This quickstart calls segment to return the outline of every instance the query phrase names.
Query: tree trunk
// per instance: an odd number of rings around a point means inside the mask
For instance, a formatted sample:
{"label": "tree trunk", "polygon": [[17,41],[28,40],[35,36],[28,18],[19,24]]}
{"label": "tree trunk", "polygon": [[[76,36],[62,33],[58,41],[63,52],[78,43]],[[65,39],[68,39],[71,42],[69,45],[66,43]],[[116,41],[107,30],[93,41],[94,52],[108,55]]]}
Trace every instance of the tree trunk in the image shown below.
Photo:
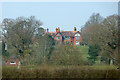
{"label": "tree trunk", "polygon": [[112,67],[113,64],[113,60],[111,58],[110,60],[110,64]]}
{"label": "tree trunk", "polygon": [[46,57],[44,55],[44,64],[46,61]]}

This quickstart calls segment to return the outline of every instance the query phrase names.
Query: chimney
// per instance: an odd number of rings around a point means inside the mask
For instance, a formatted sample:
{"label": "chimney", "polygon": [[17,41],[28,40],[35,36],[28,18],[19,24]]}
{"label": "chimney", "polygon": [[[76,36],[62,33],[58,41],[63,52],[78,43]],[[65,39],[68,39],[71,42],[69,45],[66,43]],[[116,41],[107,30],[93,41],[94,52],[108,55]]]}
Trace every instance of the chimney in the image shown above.
{"label": "chimney", "polygon": [[44,33],[46,33],[46,29],[44,29]]}
{"label": "chimney", "polygon": [[56,27],[56,32],[58,32],[58,29]]}
{"label": "chimney", "polygon": [[81,33],[82,31],[82,25],[81,27]]}
{"label": "chimney", "polygon": [[58,32],[60,32],[60,28],[58,26]]}
{"label": "chimney", "polygon": [[49,29],[47,27],[47,32],[49,32]]}
{"label": "chimney", "polygon": [[76,31],[76,27],[74,27],[74,31]]}

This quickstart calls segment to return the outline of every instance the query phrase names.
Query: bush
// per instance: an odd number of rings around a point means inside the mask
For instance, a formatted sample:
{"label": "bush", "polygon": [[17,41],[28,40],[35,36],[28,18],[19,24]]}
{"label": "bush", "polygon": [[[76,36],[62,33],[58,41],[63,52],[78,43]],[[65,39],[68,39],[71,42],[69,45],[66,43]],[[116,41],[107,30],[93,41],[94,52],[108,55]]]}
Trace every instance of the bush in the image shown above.
{"label": "bush", "polygon": [[60,65],[83,65],[82,55],[80,53],[74,46],[68,45],[70,46],[66,45],[63,45],[59,46],[60,45],[56,46],[56,47],[51,56],[49,61],[51,64]]}
{"label": "bush", "polygon": [[3,67],[2,74],[3,79],[6,78],[120,78],[119,73],[120,75],[120,70],[106,70],[108,69],[104,70],[99,70],[89,67],[78,67],[80,66],[76,67],[77,66],[71,67],[62,67],[60,66],[56,68],[52,68],[48,66],[41,66],[38,68],[24,68],[18,69],[15,67]]}

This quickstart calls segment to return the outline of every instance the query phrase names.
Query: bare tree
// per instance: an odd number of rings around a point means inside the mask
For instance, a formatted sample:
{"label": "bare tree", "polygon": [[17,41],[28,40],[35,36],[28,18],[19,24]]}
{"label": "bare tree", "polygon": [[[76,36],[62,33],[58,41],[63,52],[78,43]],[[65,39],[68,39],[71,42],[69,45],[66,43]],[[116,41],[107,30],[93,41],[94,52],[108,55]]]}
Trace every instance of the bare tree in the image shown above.
{"label": "bare tree", "polygon": [[114,63],[113,62],[114,59],[114,62],[118,62],[118,54],[117,50],[119,45],[118,44],[118,20],[119,16],[115,15],[110,15],[112,16],[109,16],[102,21],[102,22],[98,24],[99,23],[93,23],[86,26],[88,27],[85,27],[85,31],[83,32],[85,39],[87,39],[88,44],[90,45],[95,44],[97,43],[101,48],[101,50],[100,55],[105,57],[109,59],[110,60],[110,64]]}
{"label": "bare tree", "polygon": [[9,48],[10,47],[14,47],[17,51],[17,55],[22,56],[20,57],[24,57],[24,52],[27,48],[28,51],[31,43],[32,45],[32,39],[34,35],[36,28],[38,28],[41,24],[42,23],[38,20],[36,20],[34,16],[32,16],[28,18],[20,17],[14,20],[15,19],[7,19],[7,18],[3,20],[2,25],[4,37],[4,39],[6,42]]}
{"label": "bare tree", "polygon": [[[101,17],[99,13],[95,13],[97,14],[93,13],[90,17],[88,21],[86,22],[84,27],[83,28],[82,35],[83,39],[83,43],[88,44],[90,43],[87,41],[91,41],[91,38],[93,37],[89,36],[94,34],[94,36],[96,36],[95,33],[97,31],[99,30],[98,29],[100,26],[99,26],[103,20],[104,18],[102,16]],[[97,29],[97,30],[96,30],[96,26],[93,25],[97,25],[98,26]],[[94,27],[93,28],[93,26],[94,26]],[[91,30],[92,30],[92,31],[91,32]],[[95,31],[95,32],[94,32],[94,31]]]}
{"label": "bare tree", "polygon": [[[41,56],[40,57],[42,61],[42,62],[46,63],[46,60],[49,59],[55,44],[55,42],[51,35],[47,34],[43,35],[39,35],[36,37],[37,41],[36,39],[36,45],[35,43],[36,47],[36,53],[39,55],[37,56]],[[40,32],[40,34],[41,34],[41,33]]]}
{"label": "bare tree", "polygon": [[118,49],[118,45],[119,47],[118,42],[119,44],[118,39],[118,20],[120,17],[117,15],[110,15],[112,16],[108,16],[107,19],[106,17],[102,23],[101,22],[102,27],[99,29],[100,33],[98,36],[99,42],[102,47],[101,46],[102,51],[104,51],[108,54],[110,55],[108,55],[111,61],[110,61],[112,65],[114,59],[115,62],[118,62],[118,51],[117,53]]}

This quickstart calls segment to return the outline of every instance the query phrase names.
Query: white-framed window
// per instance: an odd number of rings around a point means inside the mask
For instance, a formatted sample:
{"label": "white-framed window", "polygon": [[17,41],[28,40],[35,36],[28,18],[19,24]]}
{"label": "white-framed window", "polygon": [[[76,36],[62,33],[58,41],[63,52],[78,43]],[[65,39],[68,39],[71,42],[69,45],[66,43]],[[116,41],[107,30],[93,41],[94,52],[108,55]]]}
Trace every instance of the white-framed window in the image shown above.
{"label": "white-framed window", "polygon": [[16,62],[14,61],[10,61],[10,64],[16,64]]}
{"label": "white-framed window", "polygon": [[79,42],[78,41],[74,42],[77,44],[75,45],[79,45]]}
{"label": "white-framed window", "polygon": [[78,36],[76,36],[76,40],[79,40],[80,37]]}
{"label": "white-framed window", "polygon": [[67,37],[64,38],[67,39]]}
{"label": "white-framed window", "polygon": [[60,39],[60,36],[57,36],[56,39]]}
{"label": "white-framed window", "polygon": [[67,38],[70,39],[70,37]]}
{"label": "white-framed window", "polygon": [[74,37],[71,37],[71,41],[73,38]]}

